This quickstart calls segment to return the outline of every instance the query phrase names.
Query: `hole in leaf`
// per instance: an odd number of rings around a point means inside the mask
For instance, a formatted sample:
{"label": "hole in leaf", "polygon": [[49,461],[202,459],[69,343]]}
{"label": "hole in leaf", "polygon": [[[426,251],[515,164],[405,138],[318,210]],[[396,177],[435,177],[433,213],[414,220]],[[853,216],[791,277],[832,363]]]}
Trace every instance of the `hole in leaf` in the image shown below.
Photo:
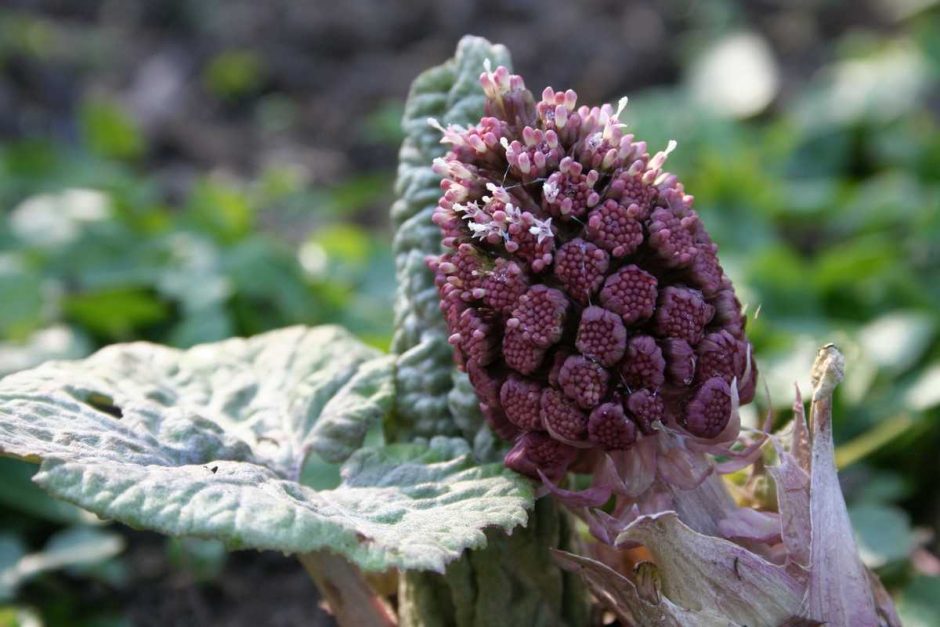
{"label": "hole in leaf", "polygon": [[120,407],[114,404],[113,400],[110,396],[96,392],[92,392],[84,399],[86,403],[95,409],[119,419],[123,417],[123,412]]}

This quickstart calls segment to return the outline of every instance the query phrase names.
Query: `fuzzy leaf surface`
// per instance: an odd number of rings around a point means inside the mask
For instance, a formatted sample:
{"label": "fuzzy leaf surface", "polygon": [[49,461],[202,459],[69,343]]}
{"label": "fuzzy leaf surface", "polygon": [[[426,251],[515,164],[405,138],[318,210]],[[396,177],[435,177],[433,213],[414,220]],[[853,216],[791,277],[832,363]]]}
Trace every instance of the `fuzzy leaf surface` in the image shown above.
{"label": "fuzzy leaf surface", "polygon": [[[531,488],[497,465],[476,466],[464,441],[441,438],[430,442],[359,450],[367,430],[388,412],[393,401],[393,362],[337,327],[293,327],[245,339],[234,339],[182,351],[144,343],[111,346],[80,362],[53,362],[0,380],[0,453],[42,463],[34,480],[52,494],[107,518],[169,534],[221,538],[228,546],[299,552],[330,549],[373,571],[393,567],[440,570],[466,548],[485,544],[485,527],[510,528],[525,521],[525,508],[531,505]],[[334,463],[344,460],[339,487],[317,491],[297,480],[311,451]]]}
{"label": "fuzzy leaf surface", "polygon": [[440,177],[432,171],[432,160],[447,152],[439,131],[428,125],[428,118],[435,118],[442,124],[474,125],[483,115],[484,94],[478,80],[488,59],[494,68],[499,65],[512,66],[505,46],[495,45],[480,37],[466,36],[460,41],[454,58],[419,75],[411,86],[402,124],[405,136],[399,155],[400,162],[396,182],[397,199],[390,212],[396,228],[394,247],[398,287],[393,350],[400,354],[396,379],[398,393],[396,415],[405,440],[412,435],[460,434],[471,439],[481,425],[476,397],[463,374],[455,371],[451,345],[447,343],[448,332],[439,308],[439,301],[432,274],[426,266],[425,257],[441,251],[440,231],[432,221],[432,215],[441,194]]}

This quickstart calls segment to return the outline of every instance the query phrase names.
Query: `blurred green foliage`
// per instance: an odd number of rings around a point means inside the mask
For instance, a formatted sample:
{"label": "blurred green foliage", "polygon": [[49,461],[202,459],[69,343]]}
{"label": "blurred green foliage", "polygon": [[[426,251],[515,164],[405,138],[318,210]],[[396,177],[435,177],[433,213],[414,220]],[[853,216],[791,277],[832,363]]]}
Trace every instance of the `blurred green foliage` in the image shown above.
{"label": "blurred green foliage", "polygon": [[[779,423],[787,418],[795,380],[808,392],[808,370],[818,345],[835,340],[847,355],[849,369],[838,398],[836,433],[852,515],[866,560],[896,593],[907,625],[935,625],[940,619],[938,578],[916,573],[910,558],[926,543],[935,552],[940,519],[940,466],[936,462],[940,441],[940,136],[937,113],[940,77],[940,12],[935,7],[906,16],[902,34],[855,33],[836,43],[836,58],[807,84],[781,94],[770,108],[745,119],[703,105],[693,89],[694,75],[672,87],[631,94],[626,116],[630,126],[655,151],[678,139],[667,168],[679,174],[720,249],[721,258],[749,311],[749,330]],[[145,161],[155,148],[119,103],[100,95],[86,97],[74,116],[76,142],[67,144],[39,137],[0,143],[0,375],[51,359],[78,357],[108,343],[141,339],[182,346],[294,324],[341,323],[377,347],[389,347],[395,270],[384,216],[364,215],[364,209],[390,203],[392,171],[377,175],[357,171],[327,187],[310,185],[289,168],[269,166],[246,181],[217,173],[200,175],[180,197],[170,197]],[[0,590],[31,590],[59,562],[15,580],[8,573],[25,557],[47,553],[54,534],[99,532],[80,511],[45,497],[29,484],[31,465],[0,459]],[[261,58],[251,49],[232,49],[213,56],[200,73],[203,87],[224,103],[258,95],[255,123],[268,132],[281,132],[299,111],[297,102],[280,93],[261,94],[267,76]],[[8,17],[0,22],[0,63],[11,55],[64,55],[67,41],[49,20]],[[175,540],[167,551],[172,566],[201,580],[216,576],[224,558],[213,544]],[[391,146],[399,141],[400,102],[385,103],[355,129],[358,134]],[[109,555],[98,569],[71,569],[70,574],[119,582],[121,560]],[[27,624],[34,615],[22,605],[0,606],[0,626]],[[73,613],[72,599],[60,598],[41,611],[49,625]],[[84,624],[121,624],[118,618],[95,616]]]}
{"label": "blurred green foliage", "polygon": [[[194,184],[188,196],[177,206],[167,206],[159,197],[155,185],[115,155],[143,139],[127,140],[128,125],[97,125],[86,136],[105,134],[78,150],[64,149],[39,140],[12,142],[0,148],[0,203],[9,208],[0,224],[0,281],[5,303],[0,314],[0,338],[28,343],[31,336],[50,326],[64,324],[75,337],[93,346],[139,338],[183,346],[295,323],[342,322],[380,347],[387,348],[392,320],[374,310],[391,308],[393,276],[387,234],[341,222],[344,209],[388,194],[388,179],[351,180],[333,189],[309,190],[279,180],[276,172],[265,172],[257,182],[246,184],[208,175]],[[305,230],[313,235],[297,242],[294,221],[300,208],[307,212]],[[10,371],[0,353],[0,372]],[[112,133],[125,139],[113,142]]]}
{"label": "blurred green foliage", "polygon": [[263,65],[257,55],[247,50],[222,52],[211,60],[204,71],[204,82],[210,91],[222,98],[231,99],[248,94],[259,87],[262,79]]}

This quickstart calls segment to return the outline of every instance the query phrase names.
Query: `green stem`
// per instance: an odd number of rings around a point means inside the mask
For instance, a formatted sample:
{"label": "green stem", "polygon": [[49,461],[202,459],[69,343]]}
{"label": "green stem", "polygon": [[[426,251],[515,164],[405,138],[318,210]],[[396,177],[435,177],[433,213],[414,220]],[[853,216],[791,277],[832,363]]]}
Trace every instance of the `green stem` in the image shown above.
{"label": "green stem", "polygon": [[588,624],[588,595],[577,575],[560,570],[549,553],[552,548],[573,550],[569,517],[548,497],[537,501],[526,526],[515,528],[510,536],[498,531],[487,532],[488,544],[486,548],[469,551],[448,566],[446,573],[402,572],[398,599],[400,619],[403,627],[515,627],[521,625],[536,627],[573,627]]}

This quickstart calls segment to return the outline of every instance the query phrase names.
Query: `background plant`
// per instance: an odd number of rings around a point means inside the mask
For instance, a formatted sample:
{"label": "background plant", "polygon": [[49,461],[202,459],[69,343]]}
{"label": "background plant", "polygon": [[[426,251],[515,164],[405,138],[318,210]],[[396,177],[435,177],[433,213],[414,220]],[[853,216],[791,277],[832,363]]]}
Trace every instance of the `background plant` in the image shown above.
{"label": "background plant", "polygon": [[[401,100],[412,74],[448,56],[465,22],[424,39],[435,54],[409,51],[388,35],[355,61],[363,65],[375,56],[402,59],[378,98],[334,69],[315,76],[325,84],[345,84],[365,121],[350,131],[349,111],[332,114],[308,97],[313,86],[293,83],[278,51],[224,28],[220,12],[181,3],[178,9],[121,22],[100,7],[43,13],[6,9],[3,14],[3,91],[19,103],[3,116],[2,181],[2,356],[10,371],[56,355],[78,356],[110,341],[146,338],[183,345],[300,322],[340,321],[376,345],[388,346],[392,279],[384,220]],[[655,14],[663,27],[683,29],[682,44],[626,56],[623,34],[603,25],[606,9],[577,17],[610,42],[589,56],[602,68],[575,87],[591,102],[631,95],[628,118],[654,146],[676,136],[683,141],[669,168],[681,172],[745,301],[762,310],[750,331],[775,404],[789,405],[789,381],[803,375],[818,342],[839,340],[854,367],[838,397],[836,435],[850,501],[867,556],[901,597],[900,605],[932,622],[926,603],[937,586],[913,528],[936,529],[935,457],[937,430],[937,292],[940,141],[936,132],[937,9],[889,13],[878,7],[848,19],[836,3],[786,15],[749,13],[728,2],[693,9],[666,8]],[[223,136],[259,136],[258,143],[199,154],[185,131],[153,124],[128,98],[134,77],[106,53],[141,29],[163,34],[173,24],[211,44],[212,50],[185,62],[184,84],[214,111],[212,130]],[[702,107],[701,79],[714,97],[721,85],[697,59],[703,50],[752,50],[753,40],[732,36],[741,28],[753,29],[772,40],[783,89],[764,113],[727,103],[712,111]],[[131,544],[123,558],[79,572],[43,574],[20,587],[15,607],[34,605],[55,590],[55,602],[43,607],[47,622],[77,611],[104,590],[122,590],[123,599],[141,599],[135,580],[121,575],[121,564],[136,564],[154,540],[118,530]],[[27,551],[39,551],[62,525],[83,524],[84,519],[29,492],[24,467],[4,463],[5,526]],[[553,64],[535,62],[550,54],[550,18],[538,13],[542,30],[520,23],[515,62],[535,84],[569,84],[590,50],[578,47]],[[213,548],[176,542],[158,573],[182,572],[197,595],[225,588],[211,577],[222,566]],[[257,146],[300,129],[299,136],[342,162],[283,159],[274,167],[252,159]],[[810,47],[816,57],[792,62],[772,24],[777,17],[809,20],[821,35]],[[14,217],[26,210],[73,216],[72,241],[49,243],[50,232],[24,233]],[[512,23],[513,16],[499,13],[476,31]],[[333,146],[310,139],[323,128],[332,128]],[[297,116],[304,107],[317,107],[314,123]],[[165,49],[143,49],[138,58],[160,58]],[[201,290],[185,290],[191,277],[199,275]],[[54,90],[57,79],[71,85],[64,93]],[[532,48],[518,49],[518,39],[532,40]],[[112,619],[127,610],[108,607]],[[98,194],[65,193],[77,188]]]}

